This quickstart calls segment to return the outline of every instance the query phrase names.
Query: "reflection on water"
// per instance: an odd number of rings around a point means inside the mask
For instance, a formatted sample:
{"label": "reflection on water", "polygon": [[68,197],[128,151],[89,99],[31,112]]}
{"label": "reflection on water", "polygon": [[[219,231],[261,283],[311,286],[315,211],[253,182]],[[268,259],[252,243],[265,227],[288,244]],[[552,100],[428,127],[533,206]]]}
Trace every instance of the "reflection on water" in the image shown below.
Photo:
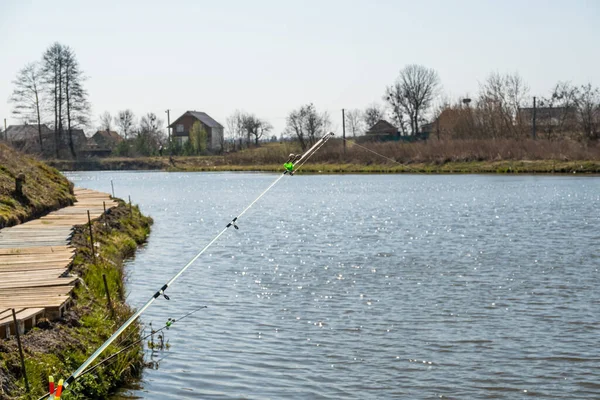
{"label": "reflection on water", "polygon": [[[160,368],[146,370],[140,387],[124,391],[125,398],[166,399],[234,399],[295,398],[299,399],[470,398],[599,398],[600,269],[600,178],[493,176],[346,176],[287,176],[239,221],[239,230],[229,230],[167,292],[172,300],[159,299],[141,320],[159,326],[205,304],[208,308],[172,327],[166,334],[171,349],[154,354]],[[130,196],[156,221],[149,242],[127,265],[129,303],[139,307],[277,177],[272,174],[198,173],[91,172],[67,174],[77,185],[109,192],[112,178],[117,196]]]}

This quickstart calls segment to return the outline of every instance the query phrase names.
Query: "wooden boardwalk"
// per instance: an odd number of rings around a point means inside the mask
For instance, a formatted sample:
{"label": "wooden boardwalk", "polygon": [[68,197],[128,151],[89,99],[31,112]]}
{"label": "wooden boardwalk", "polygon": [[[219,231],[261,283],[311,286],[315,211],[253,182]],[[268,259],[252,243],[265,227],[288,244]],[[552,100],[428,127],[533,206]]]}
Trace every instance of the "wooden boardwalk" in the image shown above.
{"label": "wooden boardwalk", "polygon": [[71,301],[71,294],[79,277],[67,274],[76,250],[70,244],[74,226],[86,224],[88,220],[87,211],[94,220],[104,213],[104,202],[107,210],[117,205],[108,194],[86,189],[75,189],[76,203],[71,206],[52,212],[45,216],[16,226],[0,230],[0,338],[5,338],[16,332],[12,315],[12,308],[16,311],[18,327],[21,333],[35,326],[36,320],[42,317],[53,319],[61,317]]}

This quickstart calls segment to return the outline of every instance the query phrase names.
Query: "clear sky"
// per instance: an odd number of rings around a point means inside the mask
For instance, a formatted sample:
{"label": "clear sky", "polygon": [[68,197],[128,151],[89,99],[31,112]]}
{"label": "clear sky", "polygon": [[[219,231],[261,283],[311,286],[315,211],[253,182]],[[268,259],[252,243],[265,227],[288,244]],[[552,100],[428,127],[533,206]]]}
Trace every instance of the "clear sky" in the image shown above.
{"label": "clear sky", "polygon": [[99,113],[130,108],[138,115],[152,111],[166,120],[165,109],[171,109],[171,121],[187,110],[205,111],[225,126],[225,118],[238,108],[253,113],[273,123],[277,136],[283,130],[287,113],[301,105],[311,102],[321,111],[327,110],[331,115],[334,128],[341,132],[341,109],[364,108],[372,102],[381,102],[385,87],[394,82],[400,69],[407,64],[420,64],[438,70],[446,96],[453,98],[476,93],[479,85],[491,72],[519,72],[531,89],[531,95],[546,95],[558,80],[600,85],[600,0],[465,0],[430,1],[378,0],[364,1],[310,0],[196,1],[106,0],[66,1],[0,0],[0,118],[8,118],[8,123],[19,123],[10,114],[8,99],[13,87],[11,81],[26,63],[40,59],[44,50],[56,41],[73,48],[88,79],[86,84],[92,106],[93,129],[97,127]]}

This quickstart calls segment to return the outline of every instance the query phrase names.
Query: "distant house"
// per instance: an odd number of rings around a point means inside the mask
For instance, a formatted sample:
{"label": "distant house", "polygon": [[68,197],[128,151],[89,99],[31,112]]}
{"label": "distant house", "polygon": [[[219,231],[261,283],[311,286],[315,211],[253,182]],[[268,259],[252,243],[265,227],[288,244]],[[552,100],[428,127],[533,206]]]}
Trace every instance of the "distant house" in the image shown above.
{"label": "distant house", "polygon": [[[80,149],[87,145],[88,139],[84,133],[83,129],[72,129],[71,132],[73,139],[75,149]],[[68,145],[69,141],[69,133],[65,130],[62,134],[62,141]]]}
{"label": "distant house", "polygon": [[380,120],[365,132],[367,136],[376,137],[379,139],[386,138],[389,140],[391,138],[398,138],[399,134],[398,128],[393,125],[385,120]]}
{"label": "distant house", "polygon": [[224,127],[206,113],[197,111],[187,111],[173,122],[169,127],[172,129],[172,139],[180,145],[185,144],[189,139],[189,134],[192,127],[195,122],[199,121],[207,132],[207,146],[209,150],[219,150],[224,133]]}
{"label": "distant house", "polygon": [[[542,137],[551,138],[558,134],[569,136],[578,131],[578,116],[576,107],[535,107],[536,133]],[[519,122],[526,126],[533,127],[533,122],[534,108],[520,108],[518,114]]]}
{"label": "distant house", "polygon": [[[7,141],[16,142],[26,142],[30,141],[39,143],[39,133],[37,124],[25,124],[21,125],[12,125],[8,126],[5,133],[5,137]],[[41,129],[42,137],[52,133],[52,130],[44,124],[40,124]]]}
{"label": "distant house", "polygon": [[[24,124],[22,125],[12,125],[7,128],[5,138],[9,142],[14,146],[25,152],[40,152],[39,141],[39,134],[37,124]],[[49,128],[45,124],[41,124],[42,138],[42,146],[43,152],[51,154],[55,151],[56,139],[55,132]],[[72,129],[71,133],[75,150],[77,151],[87,146],[87,137],[82,129]],[[69,149],[69,131],[63,130],[60,139],[62,148]]]}
{"label": "distant house", "polygon": [[92,137],[93,142],[99,147],[97,148],[113,150],[119,143],[123,141],[123,139],[116,131],[98,130]]}
{"label": "distant house", "polygon": [[[550,124],[558,124],[564,120],[576,120],[576,109],[573,107],[535,107],[536,122],[543,121]],[[527,108],[519,108],[519,115],[523,122],[526,123],[532,124],[533,118],[534,108],[525,107]]]}
{"label": "distant house", "polygon": [[419,132],[415,135],[402,135],[398,128],[385,120],[379,120],[378,122],[367,130],[365,136],[366,140],[387,141],[395,141],[412,142],[421,140],[425,140],[429,137],[429,132]]}

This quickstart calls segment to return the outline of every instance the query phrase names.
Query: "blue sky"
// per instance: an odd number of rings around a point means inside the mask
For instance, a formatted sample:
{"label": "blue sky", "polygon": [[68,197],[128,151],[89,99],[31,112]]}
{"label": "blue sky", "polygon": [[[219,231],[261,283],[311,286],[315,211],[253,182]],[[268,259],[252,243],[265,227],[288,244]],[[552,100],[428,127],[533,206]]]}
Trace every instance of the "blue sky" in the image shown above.
{"label": "blue sky", "polygon": [[329,0],[313,1],[149,1],[64,1],[0,0],[0,118],[8,118],[8,123],[19,123],[10,114],[9,98],[15,75],[26,63],[37,60],[48,46],[57,41],[73,48],[88,79],[86,84],[93,108],[93,128],[97,127],[98,115],[104,111],[115,112],[130,107],[138,116],[151,111],[166,119],[165,109],[170,108],[172,119],[189,109],[207,112],[221,123],[237,108],[252,112],[272,123],[278,136],[285,126],[285,117],[291,110],[309,102],[331,114],[333,127],[341,130],[341,109],[364,108],[375,101],[380,103],[386,86],[393,83],[402,67],[413,62],[438,70],[445,94],[451,98],[476,94],[479,84],[492,72],[519,72],[531,89],[531,95],[546,95],[558,80],[600,85],[600,0],[552,1],[472,0],[440,1]]}

